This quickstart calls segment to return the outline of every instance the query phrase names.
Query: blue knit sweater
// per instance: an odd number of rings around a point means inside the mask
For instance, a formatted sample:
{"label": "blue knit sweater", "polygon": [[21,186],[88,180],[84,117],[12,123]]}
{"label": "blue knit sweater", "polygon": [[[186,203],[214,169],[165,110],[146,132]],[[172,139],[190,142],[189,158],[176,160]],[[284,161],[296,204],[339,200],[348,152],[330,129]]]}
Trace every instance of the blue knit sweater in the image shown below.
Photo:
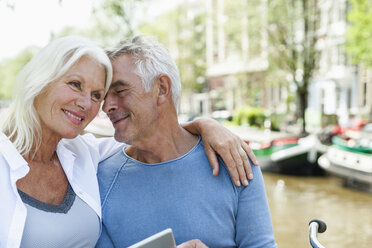
{"label": "blue knit sweater", "polygon": [[172,228],[177,244],[193,239],[199,239],[209,247],[233,247],[268,248],[277,247],[274,238],[270,214],[266,197],[262,174],[259,167],[252,166],[254,178],[247,187],[235,187],[224,164],[220,159],[220,171],[217,177],[212,176],[211,168],[204,150],[203,143],[199,140],[196,146],[182,157],[166,162],[154,164],[146,164],[133,159],[122,151],[103,161],[98,168],[98,177],[100,188],[103,222],[103,231],[96,247],[126,247],[167,228]]}

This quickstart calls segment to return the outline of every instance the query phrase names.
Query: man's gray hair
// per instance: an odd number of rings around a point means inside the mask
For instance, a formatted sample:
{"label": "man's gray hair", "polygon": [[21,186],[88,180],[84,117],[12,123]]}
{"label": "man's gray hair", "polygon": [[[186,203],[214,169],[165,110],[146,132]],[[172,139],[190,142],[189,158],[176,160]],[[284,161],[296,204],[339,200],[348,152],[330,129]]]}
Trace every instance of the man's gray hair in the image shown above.
{"label": "man's gray hair", "polygon": [[112,81],[112,68],[110,60],[102,48],[87,39],[76,36],[67,36],[53,41],[45,47],[24,66],[18,76],[14,86],[12,103],[0,118],[0,130],[6,134],[13,143],[18,151],[23,155],[31,155],[32,158],[40,146],[42,132],[39,118],[34,106],[34,100],[43,90],[48,84],[56,80],[65,74],[78,60],[84,56],[89,56],[95,60],[104,67],[105,73],[105,91],[106,93]]}
{"label": "man's gray hair", "polygon": [[135,73],[141,78],[143,87],[146,92],[150,91],[156,79],[163,74],[167,75],[171,80],[171,91],[173,103],[177,111],[179,105],[181,90],[181,84],[179,72],[176,64],[170,55],[167,49],[153,37],[147,37],[140,35],[122,41],[117,47],[105,50],[112,61],[123,55],[131,55],[135,60],[136,69]]}

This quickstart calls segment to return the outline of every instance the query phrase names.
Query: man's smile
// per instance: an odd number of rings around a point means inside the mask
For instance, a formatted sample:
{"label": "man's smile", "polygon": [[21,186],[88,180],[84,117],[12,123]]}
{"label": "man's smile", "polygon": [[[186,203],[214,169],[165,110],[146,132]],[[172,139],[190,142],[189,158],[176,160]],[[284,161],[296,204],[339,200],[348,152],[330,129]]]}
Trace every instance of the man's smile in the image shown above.
{"label": "man's smile", "polygon": [[113,125],[116,125],[121,122],[127,119],[130,115],[129,113],[121,113],[117,114],[108,114],[108,116],[110,119]]}

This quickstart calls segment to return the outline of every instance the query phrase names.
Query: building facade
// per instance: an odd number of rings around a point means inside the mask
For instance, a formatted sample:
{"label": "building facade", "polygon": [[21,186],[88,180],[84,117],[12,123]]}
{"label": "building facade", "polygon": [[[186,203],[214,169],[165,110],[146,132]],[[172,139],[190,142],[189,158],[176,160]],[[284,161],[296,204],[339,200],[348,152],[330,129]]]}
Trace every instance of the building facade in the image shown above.
{"label": "building facade", "polygon": [[[234,6],[226,0],[206,0],[206,50],[208,87],[210,91],[209,96],[210,111],[224,109],[232,113],[234,109],[247,105],[260,106],[272,113],[284,113],[295,110],[293,104],[289,104],[288,99],[295,91],[291,85],[270,84],[270,80],[266,77],[270,62],[268,58],[267,11],[268,5],[267,0],[254,0],[248,1],[238,0],[234,1]],[[346,18],[349,5],[347,0],[319,0],[320,20],[316,48],[319,54],[318,66],[314,73],[309,87],[308,108],[306,112],[307,123],[311,127],[320,128],[327,124],[322,121],[324,115],[336,115],[340,124],[346,124],[350,118],[357,117],[370,118],[372,109],[372,72],[358,66],[351,65],[345,50],[345,35],[348,24]]]}
{"label": "building facade", "polygon": [[[234,1],[218,0],[206,0],[206,48],[207,74],[210,103],[210,111],[214,111],[225,110],[233,114],[235,109],[245,105],[268,107],[267,99],[270,97],[267,91],[269,91],[264,83],[265,79],[265,73],[269,65],[267,53],[267,40],[266,25],[267,5],[266,0],[254,0],[250,1],[238,0]],[[257,19],[257,14],[261,17]]]}

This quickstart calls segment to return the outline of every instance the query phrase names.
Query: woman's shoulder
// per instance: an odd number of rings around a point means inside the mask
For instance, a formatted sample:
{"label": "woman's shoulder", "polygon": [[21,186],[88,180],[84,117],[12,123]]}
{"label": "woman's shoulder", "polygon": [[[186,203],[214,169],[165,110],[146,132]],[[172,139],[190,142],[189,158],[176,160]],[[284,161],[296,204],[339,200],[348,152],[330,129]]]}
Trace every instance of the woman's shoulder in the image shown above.
{"label": "woman's shoulder", "polygon": [[79,145],[84,144],[88,146],[97,146],[103,143],[110,143],[115,144],[119,143],[117,142],[112,138],[114,137],[106,137],[102,138],[102,137],[99,138],[90,133],[87,133],[79,135],[78,136],[72,139],[62,139],[60,143],[61,143],[64,145]]}
{"label": "woman's shoulder", "polygon": [[93,135],[91,134],[84,134],[82,135],[78,135],[77,137],[70,139],[63,138],[59,143],[58,146],[61,146],[66,148],[72,150],[76,151],[89,149],[90,150],[95,149],[98,145],[100,141],[100,140]]}
{"label": "woman's shoulder", "polygon": [[6,142],[10,142],[7,136],[1,131],[0,132],[0,143]]}
{"label": "woman's shoulder", "polygon": [[79,155],[86,156],[88,152],[94,157],[98,159],[97,161],[99,162],[114,154],[122,148],[125,144],[117,142],[113,137],[103,138],[97,138],[92,134],[88,133],[83,135],[79,135],[72,139],[62,139],[58,145],[58,149],[66,149],[75,154],[79,156]]}
{"label": "woman's shoulder", "polygon": [[86,134],[81,134],[77,136],[76,137],[71,139],[63,138],[61,141],[61,143],[66,144],[72,144],[84,142],[87,143],[96,142],[97,138],[92,134],[88,133]]}
{"label": "woman's shoulder", "polygon": [[0,131],[0,154],[7,154],[11,152],[12,154],[13,156],[15,152],[19,154],[19,153],[16,149],[12,142],[9,139],[4,133]]}
{"label": "woman's shoulder", "polygon": [[3,162],[7,164],[14,170],[18,169],[19,168],[26,168],[27,163],[19,152],[13,144],[4,133],[0,131],[0,162]]}
{"label": "woman's shoulder", "polygon": [[11,143],[7,137],[4,133],[0,131],[0,158],[4,158],[5,154],[10,147],[11,147]]}

